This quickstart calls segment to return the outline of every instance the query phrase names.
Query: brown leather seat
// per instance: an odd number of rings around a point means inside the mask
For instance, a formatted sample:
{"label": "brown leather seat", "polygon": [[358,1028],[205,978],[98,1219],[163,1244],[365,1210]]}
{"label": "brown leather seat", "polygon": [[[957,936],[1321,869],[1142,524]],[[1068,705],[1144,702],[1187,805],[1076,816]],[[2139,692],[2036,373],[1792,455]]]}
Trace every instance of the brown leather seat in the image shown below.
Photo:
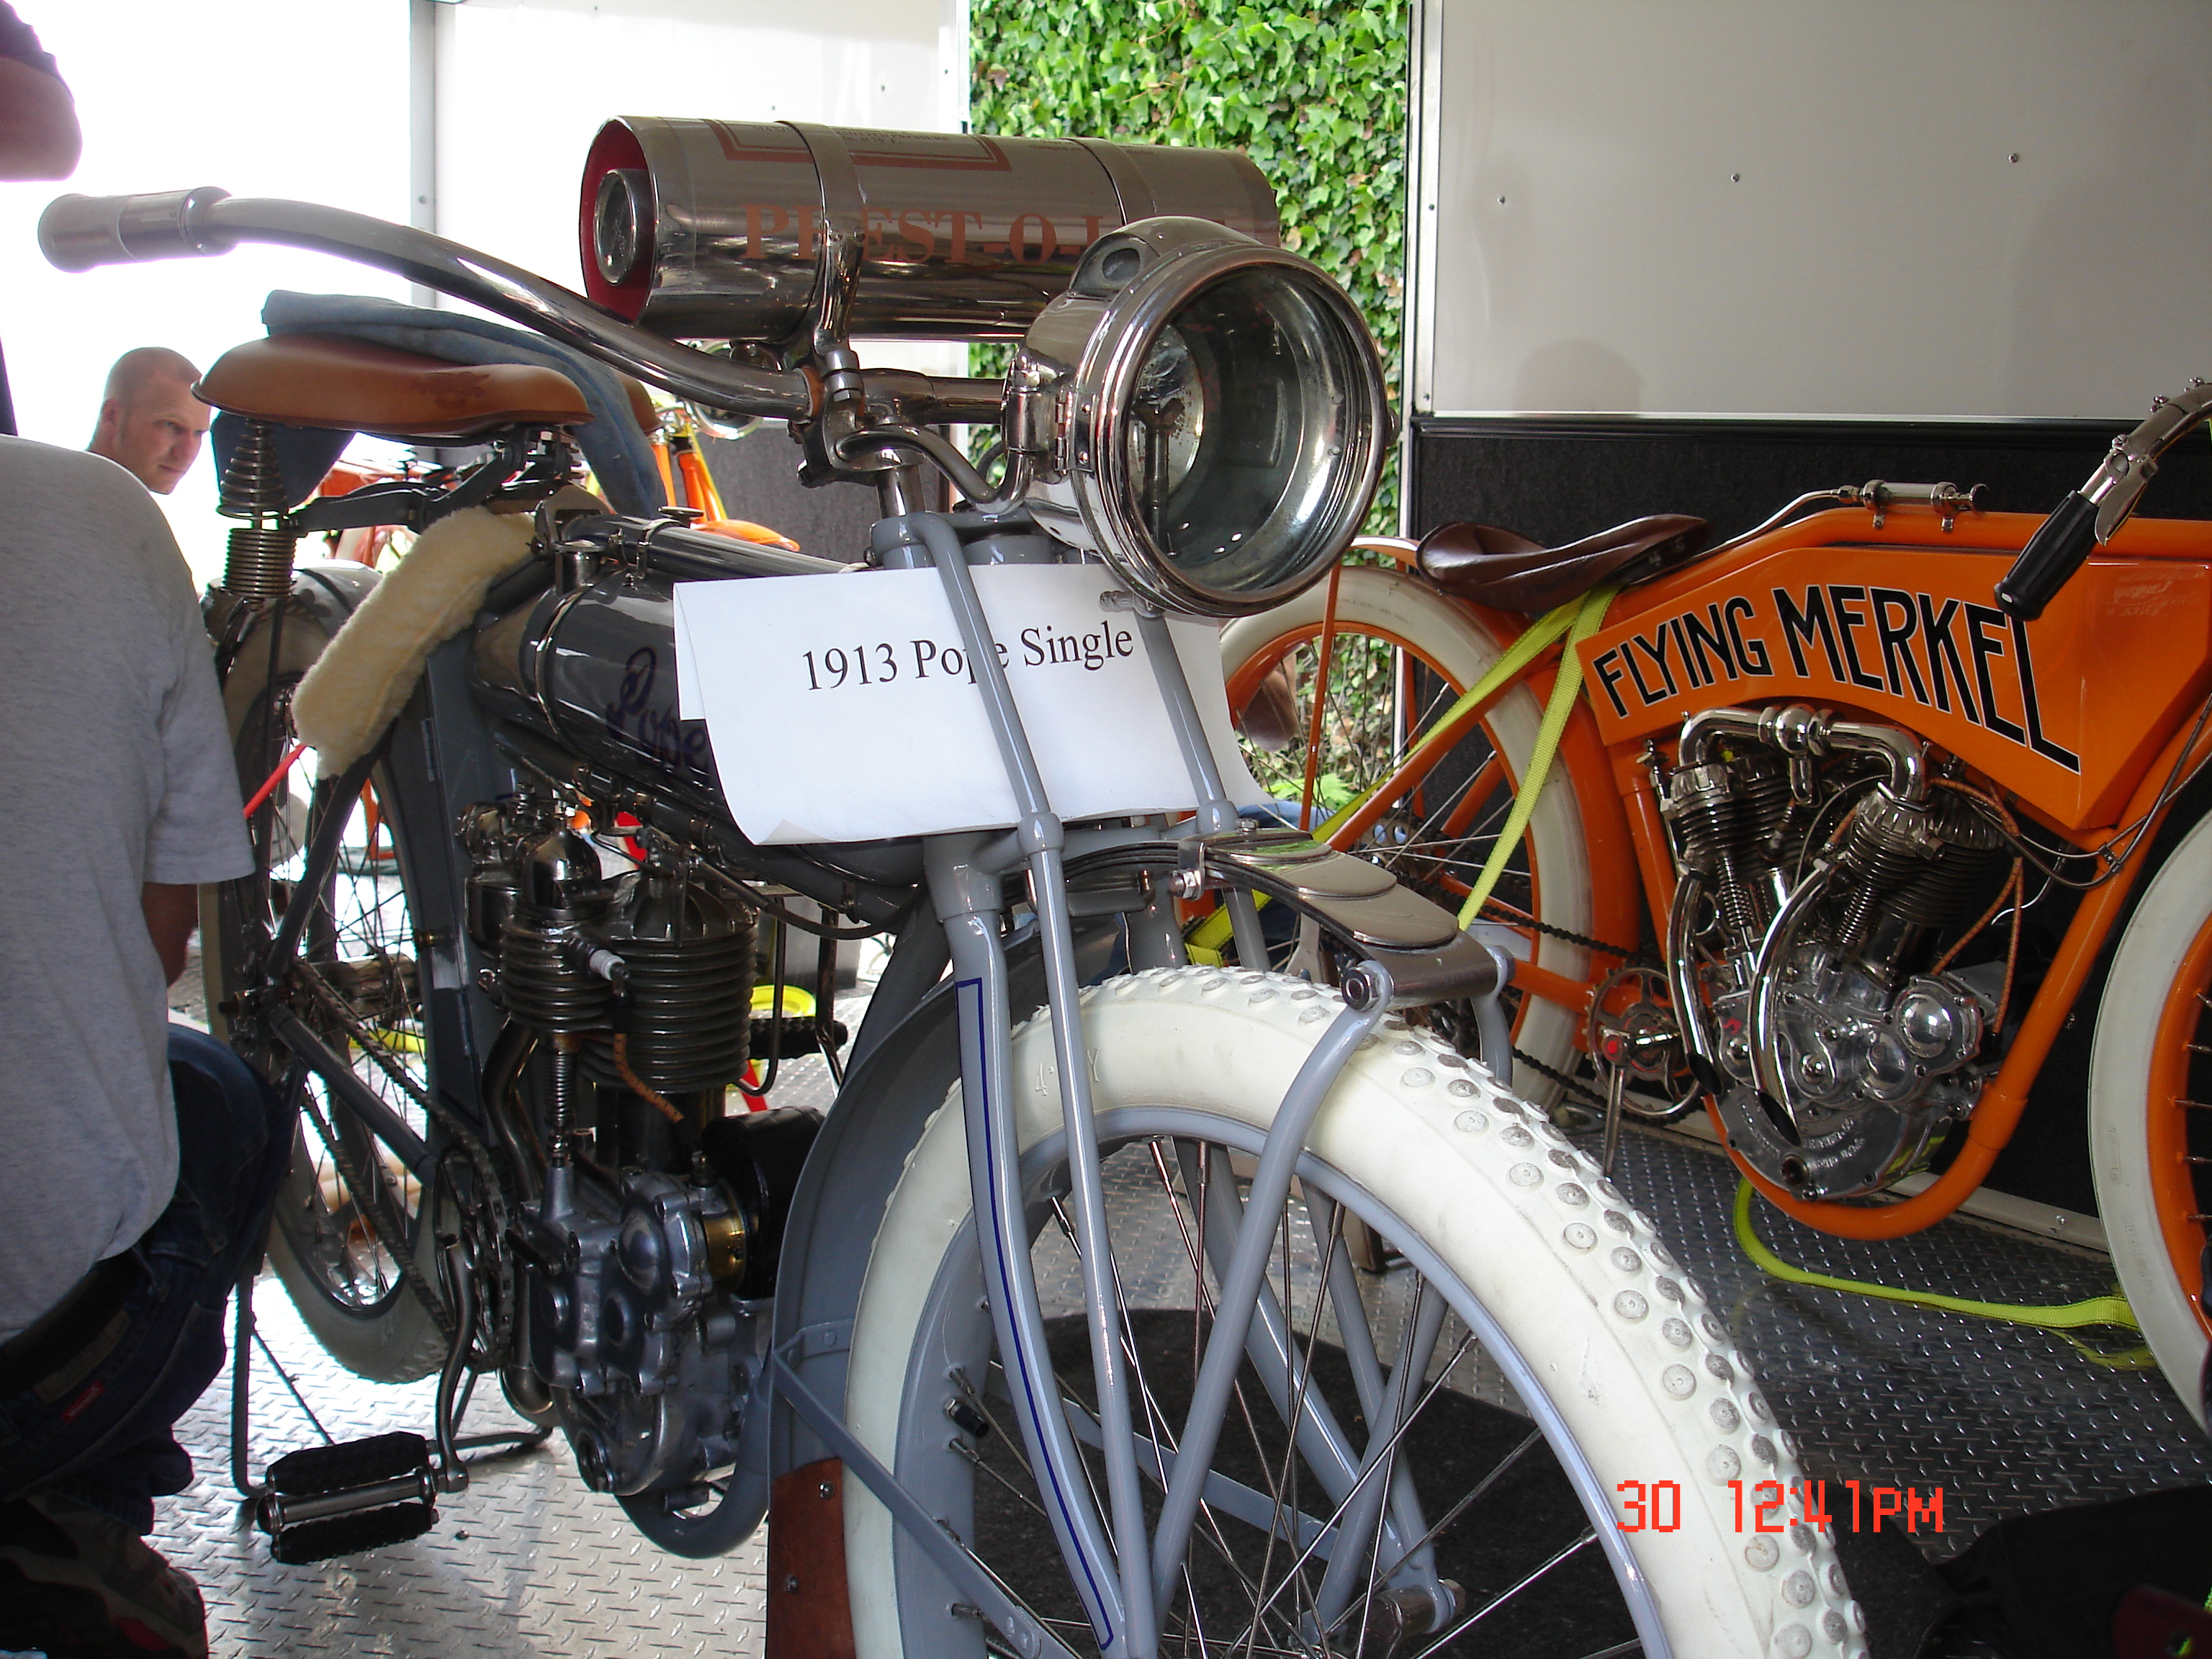
{"label": "brown leather seat", "polygon": [[1548,611],[1606,582],[1643,580],[1690,559],[1704,546],[1711,532],[1709,522],[1689,515],[1667,514],[1644,517],[1555,549],[1548,549],[1501,528],[1464,522],[1442,525],[1421,540],[1416,555],[1421,569],[1449,593],[1491,607],[1534,615]]}
{"label": "brown leather seat", "polygon": [[631,416],[648,440],[657,438],[659,432],[659,414],[653,402],[649,390],[643,383],[626,375],[617,374],[628,400]]}
{"label": "brown leather seat", "polygon": [[524,424],[573,427],[592,418],[575,384],[553,368],[526,364],[461,365],[339,336],[289,332],[237,346],[216,361],[194,390],[203,401],[240,416],[294,426],[353,431],[398,439],[466,441],[501,427]]}

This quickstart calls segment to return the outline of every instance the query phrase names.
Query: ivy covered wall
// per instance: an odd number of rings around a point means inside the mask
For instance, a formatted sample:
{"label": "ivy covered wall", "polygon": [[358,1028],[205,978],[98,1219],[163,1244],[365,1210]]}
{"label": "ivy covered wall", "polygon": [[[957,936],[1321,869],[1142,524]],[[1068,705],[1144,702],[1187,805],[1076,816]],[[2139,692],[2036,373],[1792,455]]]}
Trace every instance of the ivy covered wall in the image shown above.
{"label": "ivy covered wall", "polygon": [[[1407,126],[1407,0],[1326,0],[1265,7],[1229,0],[970,0],[972,129],[981,133],[1042,137],[1085,136],[1244,150],[1275,187],[1287,246],[1329,270],[1360,307],[1381,348],[1394,409],[1400,397]],[[1395,445],[1367,527],[1382,534],[1397,531],[1397,464]]]}

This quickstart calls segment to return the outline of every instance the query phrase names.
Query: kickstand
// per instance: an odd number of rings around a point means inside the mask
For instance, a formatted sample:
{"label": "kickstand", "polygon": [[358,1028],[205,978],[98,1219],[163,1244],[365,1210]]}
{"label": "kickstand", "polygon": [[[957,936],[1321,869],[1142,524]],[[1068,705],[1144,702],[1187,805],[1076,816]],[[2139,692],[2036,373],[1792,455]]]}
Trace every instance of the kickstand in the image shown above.
{"label": "kickstand", "polygon": [[257,1346],[325,1444],[333,1443],[333,1437],[308,1404],[295,1379],[283,1367],[259,1334],[252,1310],[253,1285],[260,1270],[258,1264],[243,1276],[235,1289],[235,1313],[232,1357],[231,1476],[234,1489],[249,1502],[258,1500],[268,1488],[250,1480],[250,1385],[253,1348]]}
{"label": "kickstand", "polygon": [[258,1500],[264,1489],[251,1480],[249,1471],[249,1445],[251,1345],[256,1335],[252,1304],[252,1290],[258,1267],[258,1261],[242,1275],[234,1291],[235,1306],[232,1355],[230,1447],[231,1479],[235,1490],[248,1502]]}
{"label": "kickstand", "polygon": [[1608,1180],[1612,1177],[1617,1152],[1623,1115],[1623,1098],[1627,1073],[1626,1065],[1600,1059],[1599,1063],[1606,1071],[1606,1104],[1601,1173]]}

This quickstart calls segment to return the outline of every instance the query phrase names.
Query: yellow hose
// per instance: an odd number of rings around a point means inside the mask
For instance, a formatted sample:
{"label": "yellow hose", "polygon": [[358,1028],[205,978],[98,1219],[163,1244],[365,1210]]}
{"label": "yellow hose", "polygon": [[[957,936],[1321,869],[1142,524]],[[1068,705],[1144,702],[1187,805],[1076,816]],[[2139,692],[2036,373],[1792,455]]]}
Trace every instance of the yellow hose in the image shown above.
{"label": "yellow hose", "polygon": [[1785,1282],[2056,1331],[2094,1363],[2118,1369],[2147,1369],[2154,1363],[2147,1346],[2113,1353],[2093,1348],[2069,1334],[2075,1328],[2096,1326],[2114,1327],[2140,1333],[2139,1322],[2124,1295],[2116,1293],[2066,1304],[2016,1305],[1972,1300],[1929,1292],[1911,1291],[1814,1273],[1784,1261],[1758,1237],[1752,1220],[1753,1187],[1747,1180],[1739,1183],[1734,1207],[1734,1231],[1740,1248],[1764,1273]]}

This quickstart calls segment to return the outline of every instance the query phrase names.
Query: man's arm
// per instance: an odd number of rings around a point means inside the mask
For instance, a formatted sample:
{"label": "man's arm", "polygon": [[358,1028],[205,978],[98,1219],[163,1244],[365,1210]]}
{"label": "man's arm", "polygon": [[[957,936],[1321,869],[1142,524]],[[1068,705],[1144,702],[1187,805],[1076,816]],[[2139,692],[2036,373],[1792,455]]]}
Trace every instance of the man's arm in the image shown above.
{"label": "man's arm", "polygon": [[148,883],[142,887],[142,905],[148,930],[163,969],[165,983],[173,984],[185,971],[189,939],[198,920],[197,886]]}
{"label": "man's arm", "polygon": [[65,179],[75,169],[82,143],[72,97],[64,82],[23,62],[0,57],[0,178],[16,180]]}

